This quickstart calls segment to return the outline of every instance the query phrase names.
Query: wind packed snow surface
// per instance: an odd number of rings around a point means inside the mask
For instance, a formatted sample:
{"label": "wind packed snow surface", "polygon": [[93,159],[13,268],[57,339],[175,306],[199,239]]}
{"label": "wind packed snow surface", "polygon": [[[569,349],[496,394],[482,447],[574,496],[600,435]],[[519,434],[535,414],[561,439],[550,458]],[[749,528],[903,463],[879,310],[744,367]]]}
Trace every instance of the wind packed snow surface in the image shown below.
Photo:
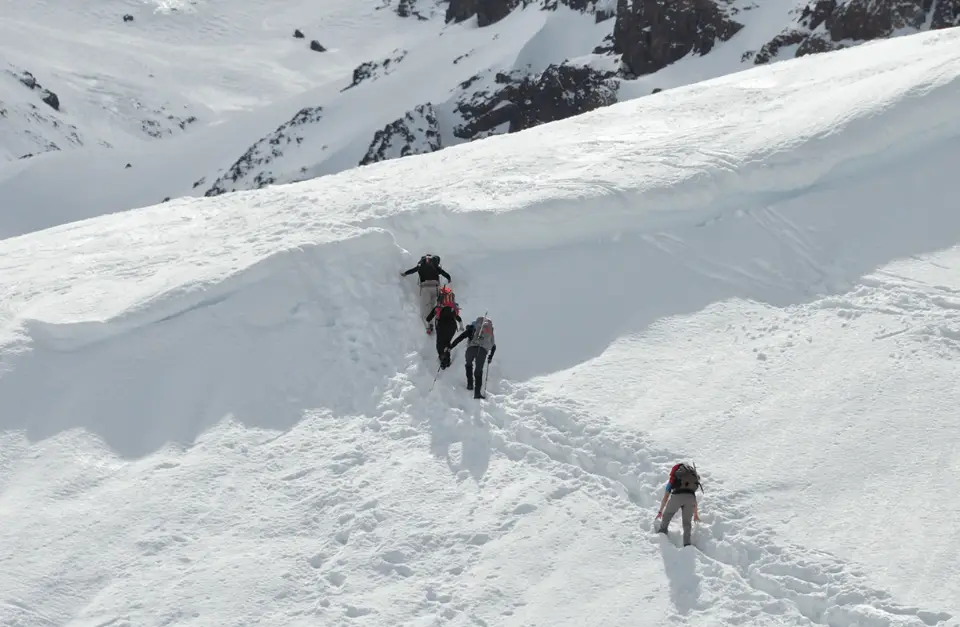
{"label": "wind packed snow surface", "polygon": [[[952,199],[960,148],[960,32],[953,30],[908,37],[751,70],[526,131],[287,186],[169,203],[61,226],[0,242],[2,373],[0,384],[0,625],[117,625],[767,625],[896,626],[958,625],[960,590],[957,556],[960,513],[951,479],[960,468],[956,414],[960,321],[960,216]],[[462,350],[434,384],[436,356],[418,321],[414,281],[397,276],[427,250],[443,256],[467,320],[488,310],[499,341],[484,402],[463,390]],[[706,485],[693,547],[679,548],[679,520],[665,539],[651,526],[668,469],[682,459],[697,461]]]}

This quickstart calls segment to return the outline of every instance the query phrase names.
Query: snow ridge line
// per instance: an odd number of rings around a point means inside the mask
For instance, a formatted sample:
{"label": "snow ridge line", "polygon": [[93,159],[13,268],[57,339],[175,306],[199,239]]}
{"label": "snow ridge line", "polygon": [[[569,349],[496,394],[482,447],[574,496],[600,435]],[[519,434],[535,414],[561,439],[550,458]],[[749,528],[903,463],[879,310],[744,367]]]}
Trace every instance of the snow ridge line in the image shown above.
{"label": "snow ridge line", "polygon": [[[612,236],[621,230],[651,233],[720,219],[733,211],[790,199],[814,189],[890,166],[960,136],[960,120],[943,114],[960,94],[960,77],[944,75],[887,98],[878,109],[850,114],[830,125],[829,120],[809,129],[792,144],[760,144],[740,156],[726,154],[723,146],[713,147],[708,137],[702,145],[693,140],[700,127],[690,130],[690,137],[674,136],[665,145],[652,144],[644,155],[625,147],[619,159],[602,167],[569,166],[559,161],[557,170],[541,181],[508,174],[479,185],[470,178],[435,200],[398,196],[397,205],[411,205],[411,210],[386,217],[374,217],[358,221],[357,227],[389,230],[406,249],[417,250],[434,246],[438,236],[458,242],[461,255],[502,250],[535,249]],[[382,178],[381,167],[430,168],[432,158],[456,159],[469,145],[451,147],[439,153],[406,157],[407,163],[377,164],[351,175],[350,181]],[[610,176],[609,168],[635,170],[637,179],[629,184]],[[520,133],[530,142],[541,132],[549,145],[549,124]],[[517,138],[507,135],[486,139],[490,146]],[[582,115],[584,125],[596,115],[613,115],[602,110]],[[522,175],[529,166],[521,161],[514,165]],[[650,168],[653,161],[660,170]]]}
{"label": "snow ridge line", "polygon": [[[730,502],[736,498],[704,472],[705,482],[710,482],[710,496],[703,519],[694,533],[694,545],[699,549],[701,572],[718,584],[734,575],[743,590],[732,602],[732,611],[753,616],[759,611],[781,617],[785,612],[794,613],[814,624],[835,627],[918,627],[943,625],[952,615],[894,603],[889,593],[870,588],[865,573],[854,569],[830,554],[783,543],[772,531],[763,528],[750,514]],[[465,422],[468,414],[474,414],[473,429],[480,432],[484,441],[513,461],[563,468],[559,475],[567,484],[550,496],[556,499],[583,487],[639,506],[626,524],[634,524],[636,530],[649,532],[652,542],[660,539],[652,534],[653,514],[666,469],[679,458],[657,450],[638,434],[604,426],[583,424],[575,416],[577,408],[547,404],[523,387],[500,380],[481,411],[467,409],[461,413]],[[444,388],[435,398],[413,399],[421,393],[411,386],[402,395],[415,405],[431,405],[421,415],[443,415],[442,405],[470,407],[459,389]]]}
{"label": "snow ridge line", "polygon": [[394,254],[392,241],[388,235],[378,230],[368,230],[344,239],[322,244],[303,244],[252,260],[244,267],[225,272],[224,276],[187,283],[166,291],[159,291],[137,305],[112,318],[99,321],[83,321],[63,324],[31,319],[24,320],[23,325],[33,341],[47,348],[63,352],[73,351],[123,335],[149,325],[164,323],[195,311],[215,306],[240,293],[249,292],[255,284],[276,279],[290,272],[309,272],[311,267],[329,263],[331,259],[352,258],[371,254],[384,255],[384,248]]}

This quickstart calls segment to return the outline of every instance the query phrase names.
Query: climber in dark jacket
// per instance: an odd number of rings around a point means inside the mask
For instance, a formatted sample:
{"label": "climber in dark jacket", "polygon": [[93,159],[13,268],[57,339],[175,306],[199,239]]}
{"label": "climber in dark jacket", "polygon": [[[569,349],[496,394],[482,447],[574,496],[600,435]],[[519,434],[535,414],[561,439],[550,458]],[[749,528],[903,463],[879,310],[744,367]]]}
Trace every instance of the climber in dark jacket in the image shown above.
{"label": "climber in dark jacket", "polygon": [[[420,309],[421,319],[424,320],[437,301],[438,296],[439,280],[442,275],[449,283],[452,277],[440,266],[440,256],[427,254],[423,256],[415,267],[399,274],[402,278],[418,272],[420,295]],[[433,331],[433,323],[425,322],[428,335]]]}
{"label": "climber in dark jacket", "polygon": [[488,363],[492,362],[496,347],[493,325],[491,320],[485,316],[481,316],[467,326],[463,332],[450,344],[449,349],[451,350],[464,339],[469,339],[468,347],[465,354],[465,366],[468,390],[474,390],[474,399],[481,399],[486,397],[482,394],[482,386],[484,359]]}
{"label": "climber in dark jacket", "polygon": [[459,307],[455,300],[455,296],[450,287],[444,286],[439,289],[439,296],[435,307],[425,319],[429,323],[435,320],[436,330],[436,348],[442,370],[450,366],[450,353],[448,347],[458,328],[462,330],[463,326]]}
{"label": "climber in dark jacket", "polygon": [[428,281],[439,281],[440,276],[445,277],[449,283],[452,280],[450,275],[442,268],[440,256],[427,254],[420,259],[417,265],[410,269],[400,274],[404,277],[414,273],[418,273],[419,282],[422,283]]}

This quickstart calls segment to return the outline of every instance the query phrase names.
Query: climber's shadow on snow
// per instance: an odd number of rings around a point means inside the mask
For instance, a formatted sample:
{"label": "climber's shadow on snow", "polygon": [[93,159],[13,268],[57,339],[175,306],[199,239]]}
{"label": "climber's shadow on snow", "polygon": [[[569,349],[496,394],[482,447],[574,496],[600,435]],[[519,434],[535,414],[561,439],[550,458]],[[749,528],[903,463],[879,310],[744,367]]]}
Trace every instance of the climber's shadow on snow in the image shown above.
{"label": "climber's shadow on snow", "polygon": [[489,427],[481,417],[479,407],[462,413],[462,417],[458,416],[459,412],[446,414],[436,414],[429,422],[431,438],[430,449],[432,454],[446,461],[448,467],[452,473],[459,476],[464,472],[478,482],[483,478],[489,467],[493,446]]}
{"label": "climber's shadow on snow", "polygon": [[[505,377],[519,381],[565,369],[600,355],[617,338],[645,331],[651,324],[669,317],[696,312],[712,304],[731,299],[748,299],[782,307],[811,301],[821,296],[845,292],[862,276],[891,261],[943,249],[960,240],[960,214],[947,196],[917,195],[915,189],[951,187],[955,172],[949,160],[923,159],[923,167],[901,161],[894,178],[881,175],[841,181],[828,188],[821,187],[730,211],[706,223],[645,234],[624,232],[617,237],[541,250],[508,251],[457,259],[457,265],[467,269],[454,278],[466,321],[488,310],[496,326],[498,353]],[[497,229],[509,229],[510,214],[503,215]]]}
{"label": "climber's shadow on snow", "polygon": [[697,607],[700,593],[701,580],[696,571],[696,553],[695,549],[688,547],[681,550],[676,547],[669,538],[658,536],[665,573],[669,582],[671,600],[674,604],[678,613],[682,615],[687,615]]}

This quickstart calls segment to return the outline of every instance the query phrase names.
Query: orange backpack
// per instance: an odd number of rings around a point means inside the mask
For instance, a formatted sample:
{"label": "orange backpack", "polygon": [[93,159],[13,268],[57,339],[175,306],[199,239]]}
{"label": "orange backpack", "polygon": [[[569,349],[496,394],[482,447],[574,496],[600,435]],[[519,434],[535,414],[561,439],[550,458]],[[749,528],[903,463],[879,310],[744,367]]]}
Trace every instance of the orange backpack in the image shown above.
{"label": "orange backpack", "polygon": [[456,315],[460,315],[460,309],[455,299],[455,295],[451,288],[444,286],[439,289],[437,303],[435,307],[435,316],[439,317],[442,309],[448,307],[452,309]]}

